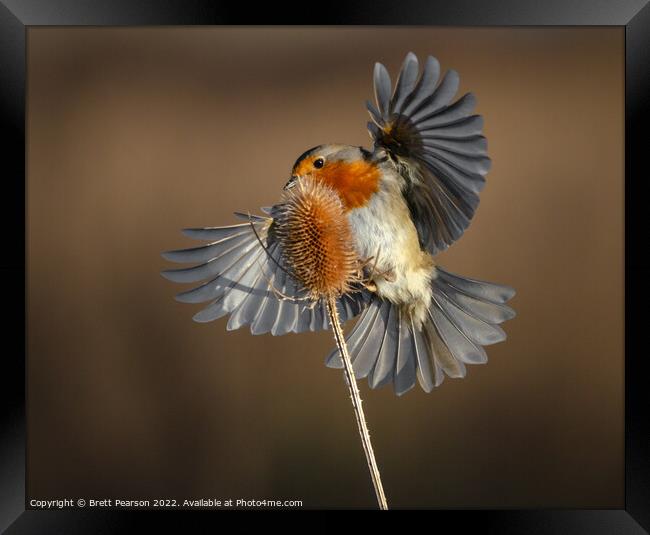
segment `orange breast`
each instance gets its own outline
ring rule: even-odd
[[[337,161],[326,164],[322,169],[318,170],[313,174],[337,191],[342,200],[346,210],[349,210],[363,206],[368,202],[372,195],[378,191],[380,175],[378,167],[371,163],[361,160],[352,162]]]

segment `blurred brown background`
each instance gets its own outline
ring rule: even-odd
[[[253,210],[277,201],[295,158],[306,149],[326,141],[368,145],[364,100],[372,97],[371,74],[374,61],[382,61],[394,76],[409,49],[422,59],[429,53],[461,74],[461,90],[477,94],[493,165],[477,216],[463,239],[442,256],[441,263],[454,272],[515,286],[517,318],[505,324],[508,341],[488,348],[489,364],[469,368],[465,380],[448,380],[429,396],[418,388],[397,399],[390,388],[373,391],[361,384],[367,415],[390,504],[395,507],[623,507],[623,187],[624,29],[275,28],[31,29],[28,35],[28,496],[303,499],[305,507],[375,507],[374,497],[341,372],[324,368],[323,359],[332,346],[331,332],[254,337],[246,330],[225,332],[226,319],[202,326],[190,320],[199,307],[175,302],[171,296],[185,288],[166,281],[157,273],[167,266],[159,252],[197,244],[179,234],[182,227],[230,224],[232,210]]]

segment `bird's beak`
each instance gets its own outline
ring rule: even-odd
[[[287,183],[285,185],[283,189],[286,190],[288,190],[296,185],[298,178],[298,176],[294,175],[292,175],[289,179]]]

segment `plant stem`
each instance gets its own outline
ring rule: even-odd
[[[362,402],[343,334],[338,313],[336,306],[336,302],[333,296],[327,297],[327,306],[330,323],[334,332],[335,340],[343,361],[345,377],[346,377],[360,436],[377,499],[379,506],[381,510],[387,510],[388,507],[381,480],[380,474],[373,450],[367,425],[362,407]]]

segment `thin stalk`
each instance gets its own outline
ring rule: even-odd
[[[387,510],[388,506],[384,492],[378,467],[373,450],[367,425],[362,407],[362,402],[354,374],[346,343],[344,338],[338,313],[335,298],[331,296],[327,298],[327,307],[329,320],[333,330],[336,343],[343,361],[345,374],[362,444],[379,506],[381,510]]]

